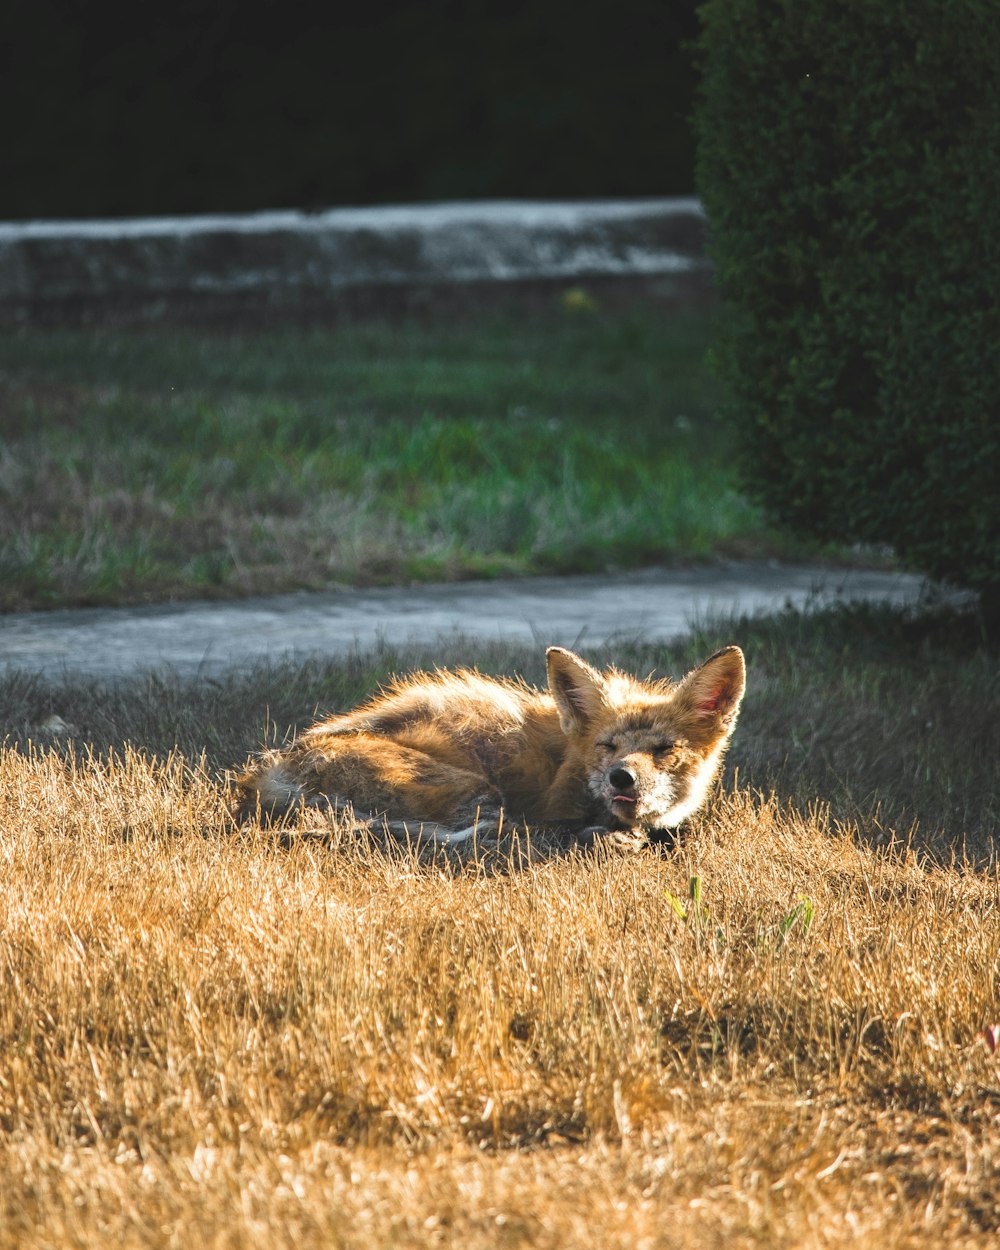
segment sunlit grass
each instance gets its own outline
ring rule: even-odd
[[[590,653],[594,661],[678,673],[716,644],[737,640],[748,653],[749,688],[723,788],[673,852],[432,863],[367,845],[348,825],[325,825],[323,838],[230,827],[221,773],[263,738],[360,699],[395,669],[460,661],[541,680],[541,656],[512,646],[358,655],[343,664],[269,668],[232,680],[188,684],[163,676],[116,688],[11,675],[0,682],[0,891],[0,970],[0,1246],[381,1246],[991,1245],[1000,1216],[996,1147],[1000,1076],[980,1031],[999,1021],[1000,894],[991,854],[997,824],[1000,681],[996,660],[963,617],[919,621],[865,610],[714,625],[681,647]]]

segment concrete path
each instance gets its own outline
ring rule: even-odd
[[[927,588],[921,578],[906,574],[734,562],[692,569],[649,570],[612,576],[583,576],[465,583],[289,595],[229,602],[195,603],[119,609],[79,609],[0,616],[0,671],[24,670],[51,676],[78,674],[114,680],[152,669],[167,669],[180,676],[212,675],[265,660],[298,659],[318,655],[332,657],[382,644],[430,644],[458,636],[544,645],[594,645],[617,639],[669,640],[685,633],[697,620],[716,615],[773,613],[787,606],[807,610],[840,601],[866,600],[914,605]]]

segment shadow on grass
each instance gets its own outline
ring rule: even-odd
[[[632,672],[680,675],[723,644],[737,641],[748,655],[748,691],[722,785],[771,792],[801,808],[826,805],[834,822],[854,824],[864,842],[907,841],[937,859],[966,854],[979,864],[992,858],[1000,808],[995,762],[1000,758],[1000,669],[997,646],[984,643],[976,617],[944,610],[913,616],[884,608],[852,606],[805,616],[790,612],[771,618],[707,622],[682,643],[666,647],[634,643],[583,651],[597,665],[613,664]],[[432,666],[473,665],[490,674],[523,676],[535,685],[544,683],[544,648],[451,642],[438,649],[379,649],[331,662],[265,666],[224,679],[183,680],[160,672],[111,689],[86,678],[49,681],[23,673],[0,678],[0,736],[9,746],[44,745],[121,752],[127,745],[158,756],[175,750],[220,777],[263,745],[277,745],[318,716],[347,709],[374,691],[389,675]]]

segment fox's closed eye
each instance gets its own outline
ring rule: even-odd
[[[674,742],[670,740],[663,740],[654,744],[651,752],[655,755],[667,754],[674,746]]]

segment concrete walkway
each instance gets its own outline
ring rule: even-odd
[[[649,570],[618,575],[476,582],[290,595],[235,601],[111,609],[79,609],[0,616],[0,673],[21,669],[51,677],[74,673],[110,680],[164,668],[180,676],[215,675],[262,661],[339,655],[384,644],[431,644],[458,637],[564,646],[595,645],[618,639],[668,640],[681,635],[701,619],[717,615],[774,613],[787,606],[807,610],[837,602],[863,600],[915,605],[927,588],[920,577],[897,573],[733,562],[692,569]]]

